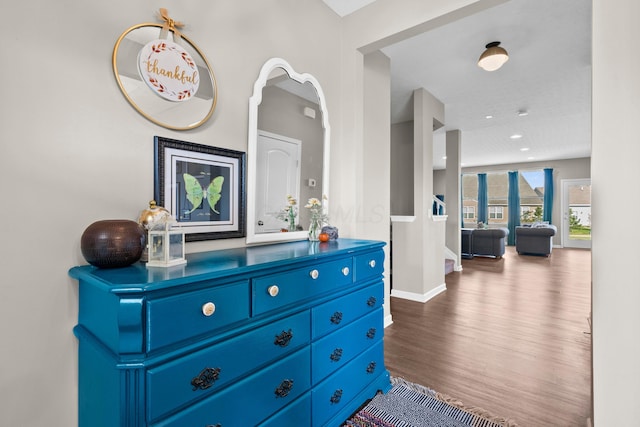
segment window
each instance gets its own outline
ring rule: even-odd
[[[489,219],[500,220],[504,218],[504,208],[501,206],[489,206]]]
[[[488,198],[488,224],[492,224],[498,226],[506,226],[507,218],[508,190],[508,174],[505,172],[491,172],[487,174]]]
[[[543,210],[541,205],[536,206],[521,206],[521,213],[520,217],[521,223],[530,223],[542,221],[543,215]]]
[[[475,228],[476,224],[476,211],[478,204],[477,195],[478,197],[478,181],[477,174],[466,174],[462,176],[463,210],[463,227],[471,227]]]
[[[463,219],[468,219],[473,220],[475,217],[475,207],[473,206],[464,206],[463,209]]]
[[[519,172],[520,176],[519,186],[521,213],[520,220],[522,224],[542,221],[543,215],[544,178],[544,172],[540,169]]]
[[[519,171],[520,215],[520,223],[530,223],[542,220],[544,188],[544,172],[541,168]],[[508,220],[508,201],[509,183],[508,172],[487,172],[487,182],[488,214],[487,223],[497,226],[507,226]],[[478,210],[478,182],[477,173],[471,173],[462,175],[463,208],[462,215],[464,226],[468,226],[478,220],[476,211]]]

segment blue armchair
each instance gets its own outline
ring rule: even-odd
[[[557,232],[557,228],[553,225],[542,225],[540,226],[519,226],[515,228],[516,246],[516,251],[520,254],[528,254],[549,256],[552,252],[553,245],[552,241],[553,237]]]
[[[473,229],[471,241],[472,241],[472,254],[482,256],[492,256],[501,259],[505,252],[506,238],[510,231],[506,228],[489,228],[487,229]]]

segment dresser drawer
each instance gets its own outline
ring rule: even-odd
[[[307,392],[295,402],[285,408],[267,420],[263,423],[259,424],[260,427],[278,427],[297,426],[302,427],[311,425],[311,392]]]
[[[250,306],[248,281],[241,281],[230,284],[213,287],[201,291],[185,293],[180,295],[151,300],[147,302],[147,352],[158,348],[222,328],[242,320],[248,319]]]
[[[302,346],[310,342],[310,315],[308,310],[243,334],[182,358],[148,370],[147,375],[147,396],[148,420],[153,421],[185,404],[213,393],[231,384],[239,378],[260,367],[269,365],[275,360],[279,360]]]
[[[383,340],[378,340],[376,344],[334,374],[312,390],[312,400],[313,426],[322,426],[333,416],[353,400],[361,391],[367,385],[382,373],[385,369],[384,365]],[[363,402],[357,402],[357,405],[353,405],[355,411]]]
[[[179,427],[214,426],[218,424],[225,427],[243,427],[256,425],[285,406],[293,402],[310,388],[310,353],[308,347],[287,357],[263,370],[200,402],[193,405],[184,411],[152,426],[157,427]]]
[[[384,297],[384,291],[382,281],[373,285],[350,294],[318,306],[312,309],[312,336],[314,340],[330,332],[337,330],[343,326],[364,315],[373,311],[382,306]]]
[[[353,271],[352,258],[348,257],[336,261],[321,263],[304,268],[300,268],[287,272],[252,279],[253,303],[253,314],[257,315],[304,301],[319,295],[325,294],[353,283]]]
[[[312,383],[316,384],[324,378],[347,363],[363,351],[378,341],[382,339],[384,333],[383,328],[382,308],[379,309],[331,334],[317,341],[312,344],[312,358],[313,362],[312,379]]]
[[[354,258],[355,276],[355,281],[361,281],[373,278],[380,279],[384,271],[384,253],[382,249],[378,251],[372,252],[362,255],[358,255]]]

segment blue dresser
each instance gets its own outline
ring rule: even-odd
[[[79,281],[79,320],[74,332],[79,341],[79,427],[152,426],[157,427],[338,426],[379,390],[386,391],[390,388],[389,374],[384,365],[383,338],[383,242],[339,239],[331,242],[294,242],[190,254],[186,265],[167,268],[148,268],[139,263],[121,269],[99,269],[89,266],[73,267],[68,274]]]

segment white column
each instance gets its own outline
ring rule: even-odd
[[[444,122],[444,105],[424,89],[416,89],[414,93],[414,133],[413,140],[414,192],[414,220],[410,222],[393,222],[393,283],[392,295],[403,298],[424,302],[445,289],[444,280],[444,264],[445,222],[434,222],[432,214],[433,186],[433,121]]]
[[[461,241],[460,235],[461,221],[461,141],[462,137],[460,129],[446,132],[446,155],[445,188],[445,194],[446,212],[448,216],[446,227],[446,247],[456,255],[460,261]]]

